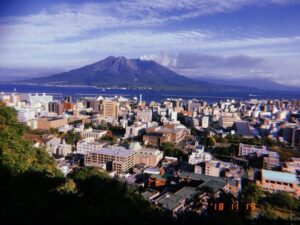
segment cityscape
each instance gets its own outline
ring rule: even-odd
[[[235,225],[300,224],[300,92],[299,57],[300,5],[298,1],[281,0],[201,1],[186,0],[162,1],[84,1],[80,0],[54,1],[30,1],[4,1],[0,3],[0,196],[0,223],[5,225],[64,224],[185,224],[228,224]]]

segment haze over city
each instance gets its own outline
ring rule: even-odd
[[[78,0],[60,1],[51,0],[43,1],[0,1],[0,81],[9,77],[19,77],[23,78],[48,75],[80,67],[100,60],[110,55],[121,56],[146,60],[154,60],[180,74],[194,78],[207,77],[218,79],[243,78],[265,78],[285,85],[300,86],[300,78],[299,74],[300,66],[300,2],[296,0],[229,0],[225,1],[207,0],[181,0],[167,1],[163,0],[145,1],[82,1]]]

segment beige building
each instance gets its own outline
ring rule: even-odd
[[[134,150],[130,150],[123,148],[113,148],[115,149],[109,148],[103,148],[96,150],[87,152],[85,156],[85,164],[86,166],[90,166],[103,167],[103,165],[107,165],[110,163],[112,164],[112,171],[114,171],[118,174],[123,173],[127,171],[132,168],[136,163],[136,153]],[[108,170],[108,166],[106,167]]]
[[[50,129],[51,128],[58,128],[63,126],[67,124],[67,118],[58,118],[46,117],[42,117],[37,119],[37,129],[46,130]]]
[[[132,142],[129,148],[136,151],[137,155],[136,159],[136,163],[138,164],[142,163],[150,167],[156,167],[159,162],[159,161],[163,159],[163,152],[157,149],[149,148],[145,148],[141,146],[138,142]]]
[[[119,103],[115,101],[111,101],[105,100],[103,102],[103,113],[104,117],[111,117],[115,119],[119,118],[118,117],[119,109]]]
[[[210,162],[206,162],[205,165],[205,175],[219,177],[220,175],[221,169],[220,162],[218,161],[212,161]]]
[[[177,144],[182,140],[189,135],[189,132],[187,128],[183,126],[172,126],[164,125],[166,126],[150,128],[146,129],[146,133],[143,137],[143,141],[145,145],[151,145],[156,147],[160,147],[161,144],[165,142],[170,142],[176,144]]]

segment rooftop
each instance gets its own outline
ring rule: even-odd
[[[197,188],[191,187],[186,186],[184,187],[175,193],[175,195],[176,195],[182,198],[189,199],[198,194],[200,192],[195,189]]]
[[[133,150],[122,148],[100,148],[102,149],[93,150],[95,151],[91,151],[89,152],[100,154],[108,155],[113,156],[124,157],[128,157],[134,154],[136,152]]]
[[[295,174],[288,173],[284,172],[273,171],[269,170],[264,170],[263,168],[262,172],[262,176],[264,179],[273,180],[289,183],[293,183],[297,182],[297,178]]]

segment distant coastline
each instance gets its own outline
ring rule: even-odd
[[[160,101],[167,98],[172,98],[193,99],[193,98],[205,100],[211,103],[217,102],[223,99],[234,99],[238,100],[243,99],[243,100],[252,99],[293,99],[300,98],[300,91],[290,90],[292,91],[273,91],[251,90],[238,91],[234,90],[225,90],[206,91],[198,92],[188,91],[184,92],[180,91],[165,91],[159,90],[119,88],[104,88],[88,86],[78,85],[39,85],[26,83],[26,84],[15,82],[9,82],[1,83],[0,81],[0,92],[13,92],[15,91],[19,93],[44,93],[53,94],[57,98],[64,96],[72,96],[80,98],[92,96],[113,96],[117,95],[120,96],[137,97],[141,94],[144,100],[149,102],[152,101]]]

